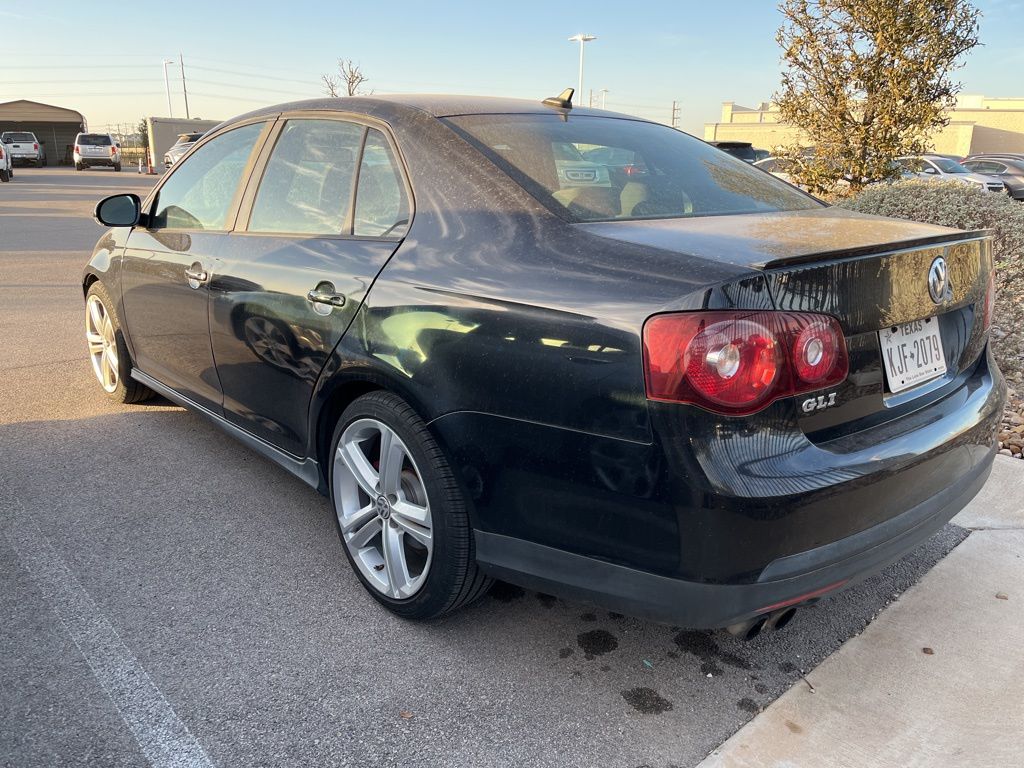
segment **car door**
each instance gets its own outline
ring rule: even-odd
[[[216,413],[221,413],[222,395],[215,368],[210,341],[208,284],[219,254],[226,249],[243,184],[269,123],[266,119],[229,130],[213,138],[170,173],[149,202],[147,220],[130,233],[124,253],[121,272],[125,319],[136,367],[196,403]]]
[[[219,254],[221,261],[210,285],[212,345],[224,397],[224,415],[228,420],[293,455],[305,456],[308,409],[315,384],[329,355],[341,339],[376,276],[400,243],[410,223],[410,194],[397,152],[381,127],[318,115],[282,118],[267,143],[245,195],[235,236]]]

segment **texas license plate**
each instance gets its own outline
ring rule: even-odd
[[[943,375],[947,370],[938,321],[935,317],[885,328],[879,331],[883,361],[890,392],[896,393]]]

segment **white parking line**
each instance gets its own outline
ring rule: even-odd
[[[206,768],[213,765],[208,756],[110,624],[49,543],[35,522],[16,514],[5,532],[22,566],[33,579],[54,610],[100,684],[108,694],[151,765],[161,768]]]

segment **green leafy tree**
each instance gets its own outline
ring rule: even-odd
[[[853,191],[872,181],[893,178],[898,172],[893,162],[899,156],[927,152],[931,135],[949,122],[947,114],[962,86],[950,77],[962,64],[962,57],[978,44],[979,12],[968,0],[783,0],[779,7],[785,19],[775,38],[783,50],[784,69],[780,91],[774,96],[782,120],[798,126],[814,150],[794,146],[779,148],[779,154],[800,160],[797,179],[813,191],[827,191],[840,184]]]
[[[143,150],[148,150],[149,146],[148,123],[146,118],[141,118],[136,128],[136,130],[140,137],[140,145]]]

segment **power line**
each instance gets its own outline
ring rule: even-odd
[[[190,65],[191,69],[224,74],[230,74],[243,77],[265,80],[272,80],[284,82],[289,82],[309,84],[312,78],[301,79],[289,78],[267,75],[259,73],[249,73],[197,65]]]
[[[211,85],[236,89],[242,89],[264,93],[280,94],[294,96],[297,92],[294,90],[286,90],[267,88],[246,84],[228,83],[220,81],[214,81],[196,78],[189,78],[194,83],[198,83],[206,85]],[[307,87],[312,84],[306,83]]]

